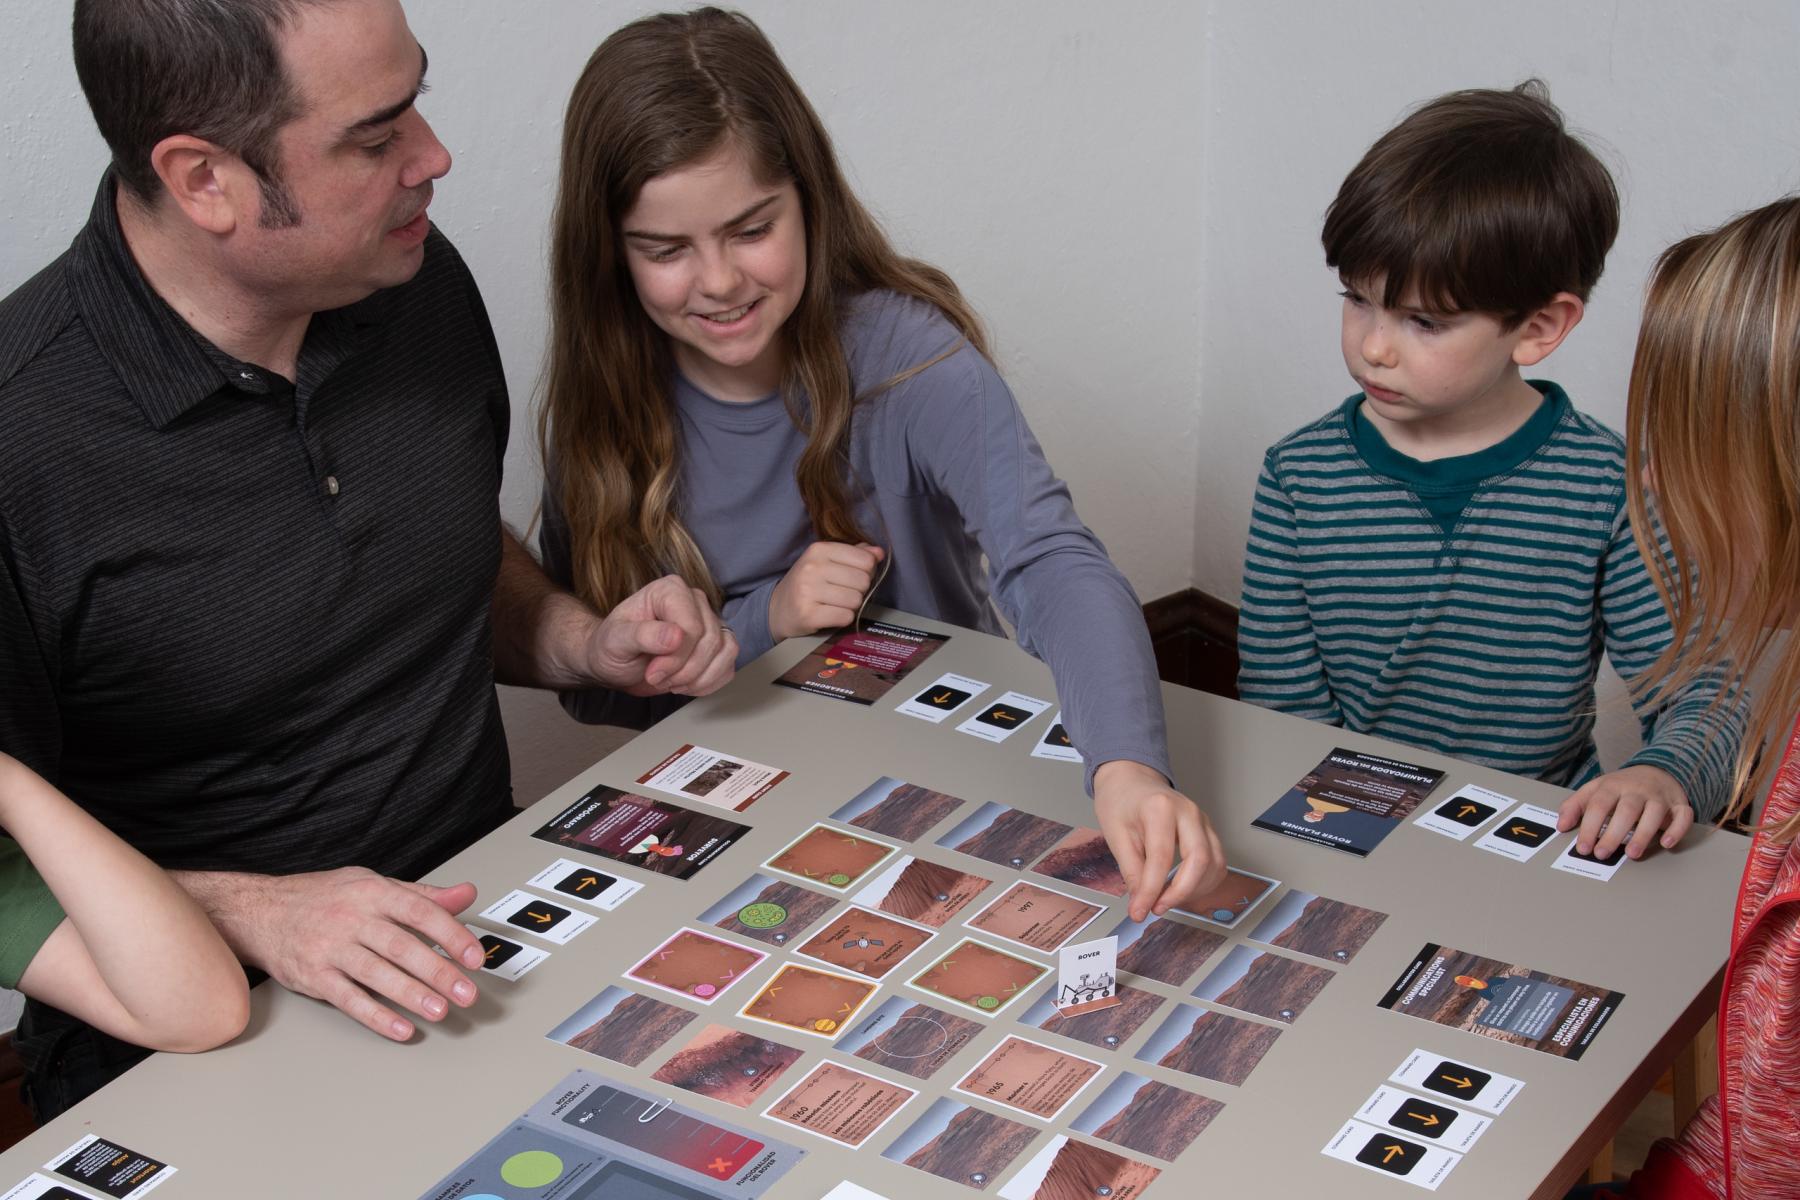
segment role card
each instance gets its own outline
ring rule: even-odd
[[[1500,1114],[1525,1085],[1520,1080],[1421,1049],[1414,1049],[1390,1076],[1390,1081],[1411,1089],[1445,1096],[1461,1105],[1494,1115]]]
[[[985,706],[957,726],[958,731],[995,743],[1004,741],[1052,706],[1050,702],[1034,698],[1015,691],[1009,691],[993,702]]]
[[[991,684],[954,673],[945,673],[930,685],[895,708],[895,712],[935,724],[939,724],[974,697],[986,691]]]
[[[528,885],[556,893],[602,911],[613,911],[642,888],[643,884],[625,880],[568,859],[558,859],[527,881]]]
[[[1370,1170],[1398,1177],[1434,1192],[1461,1160],[1461,1156],[1435,1146],[1431,1146],[1353,1119],[1346,1123],[1323,1149],[1324,1154]]]
[[[994,1016],[1013,1003],[1033,985],[1049,973],[1049,968],[971,939],[964,939],[931,966],[910,981],[911,986],[950,1001],[958,1006],[985,1016]]]
[[[737,812],[742,812],[790,776],[790,772],[685,743],[650,771],[638,778],[637,783],[689,799]]]
[[[936,841],[939,846],[1002,866],[1021,869],[1073,832],[1072,826],[994,802],[986,802],[974,813]]]
[[[1046,1121],[1053,1121],[1104,1069],[1102,1063],[1016,1036],[1007,1036],[971,1071],[955,1085],[954,1090]]]
[[[1106,1050],[1117,1050],[1158,1011],[1164,1001],[1161,995],[1123,985],[1117,989],[1113,1003],[1103,1008],[1074,1013],[1058,1009],[1053,1002],[1058,990],[1052,988],[1019,1016],[1020,1023]]]
[[[91,1193],[79,1192],[43,1175],[34,1173],[0,1194],[0,1200],[93,1200]]]
[[[932,929],[906,922],[889,915],[852,905],[830,920],[818,934],[796,949],[795,953],[846,972],[874,979],[882,978],[935,936]]]
[[[1628,860],[1625,853],[1625,844],[1621,843],[1611,854],[1604,858],[1578,852],[1578,838],[1570,841],[1563,851],[1551,864],[1553,869],[1602,882],[1610,881]]]
[[[949,640],[948,636],[880,622],[871,622],[859,628],[844,629],[825,638],[788,671],[773,681],[775,685],[867,706],[880,699]]]
[[[610,860],[679,879],[688,879],[749,831],[749,827],[716,815],[700,813],[669,803],[601,786],[585,795],[531,835],[557,846],[585,851]]]
[[[579,913],[570,908],[550,902],[518,889],[514,889],[481,911],[480,916],[489,920],[506,924],[558,945],[564,945],[596,922],[597,918],[589,913]]]
[[[1415,826],[1462,842],[1497,814],[1512,807],[1517,802],[1514,798],[1471,784],[1460,788],[1446,800],[1427,810],[1414,821]]]
[[[1393,1129],[1415,1139],[1440,1146],[1460,1154],[1468,1151],[1492,1123],[1490,1118],[1477,1115],[1383,1084],[1356,1113],[1356,1119],[1381,1127]]]
[[[1070,1124],[1073,1129],[1126,1148],[1170,1162],[1175,1161],[1225,1107],[1224,1103],[1125,1071],[1121,1074]]]
[[[1304,892],[1290,890],[1248,935],[1251,939],[1335,963],[1349,963],[1387,919],[1387,915],[1354,905]]]
[[[718,929],[777,946],[785,945],[804,936],[837,903],[833,898],[797,885],[761,875],[754,875],[701,914],[699,920]]]
[[[983,1029],[981,1023],[896,996],[888,999],[859,1022],[837,1042],[837,1050],[922,1080],[930,1078]]]
[[[1235,868],[1228,868],[1225,878],[1211,890],[1190,897],[1173,911],[1225,928],[1234,928],[1265,899],[1281,886],[1279,881]]]
[[[1104,911],[1103,907],[1076,897],[1021,880],[1014,883],[964,923],[999,940],[1010,942],[1043,953],[1053,953],[1081,932]]]
[[[1079,751],[1075,747],[1058,713],[1052,717],[1052,723],[1039,739],[1031,753],[1031,757],[1079,764],[1084,761]]]
[[[654,1079],[735,1107],[747,1108],[769,1092],[783,1073],[803,1056],[802,1051],[754,1034],[714,1024],[705,1027],[652,1074]]]
[[[820,1063],[764,1111],[764,1116],[853,1148],[862,1146],[900,1112],[918,1092],[829,1060]]]
[[[1473,843],[1475,847],[1520,862],[1529,862],[1556,834],[1559,815],[1556,811],[1527,803],[1521,805]]]
[[[176,1172],[176,1168],[89,1133],[45,1165],[45,1169],[113,1200],[135,1200],[167,1182]]]
[[[1414,958],[1379,1003],[1382,1008],[1572,1060],[1580,1059],[1625,998],[1621,993],[1429,943]]]
[[[895,848],[885,843],[850,834],[818,822],[764,864],[765,868],[798,878],[812,885],[842,891],[852,886],[895,852]]]
[[[608,987],[545,1035],[551,1040],[626,1066],[635,1067],[663,1047],[695,1019],[694,1013],[616,986]]]
[[[935,929],[941,928],[979,896],[991,880],[905,855],[885,869],[852,897],[857,904],[882,911]]]
[[[1373,755],[1337,748],[1252,823],[1257,827],[1365,857],[1434,790],[1443,777],[1443,771]]]
[[[481,970],[512,982],[516,981],[550,956],[549,952],[509,939],[472,925],[464,925],[477,938],[485,955]]]
[[[1118,938],[1120,947],[1118,968],[1122,972],[1178,987],[1191,979],[1228,940],[1224,935],[1167,917],[1133,921],[1128,916],[1111,932]]]
[[[1072,1017],[1116,1006],[1121,1003],[1118,979],[1118,938],[1109,936],[1091,941],[1061,947],[1058,952],[1057,979],[1050,996],[1053,1007],[1064,1017]]]
[[[627,977],[709,1006],[740,981],[767,956],[765,952],[753,949],[689,928],[679,930],[641,961],[626,972]]]
[[[1136,1053],[1136,1060],[1240,1087],[1280,1036],[1280,1028],[1186,1005],[1178,1005]]]
[[[1284,1023],[1293,1023],[1332,979],[1334,973],[1328,969],[1239,945],[1193,990],[1197,998]]]
[[[943,1098],[936,1102],[882,1153],[882,1157],[979,1191],[986,1190],[1036,1138],[1037,1130],[990,1112]]]
[[[936,824],[949,816],[964,803],[960,798],[883,776],[830,815],[834,820],[906,842],[918,840]]]
[[[1126,886],[1122,873],[1101,832],[1095,829],[1082,827],[1074,829],[1055,845],[1045,857],[1030,870],[1035,873],[1115,897],[1125,895]]]
[[[875,982],[792,963],[782,965],[773,976],[740,1011],[741,1016],[834,1041],[879,987]]]
[[[1059,1200],[1071,1196],[1103,1196],[1118,1200],[1135,1200],[1160,1174],[1161,1169],[1126,1158],[1108,1150],[1059,1135],[1051,1139],[998,1193],[1002,1200]]]

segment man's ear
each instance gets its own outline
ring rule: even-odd
[[[1512,355],[1513,362],[1522,367],[1534,366],[1550,355],[1579,323],[1585,312],[1585,303],[1572,293],[1562,292],[1552,297],[1547,303],[1530,313],[1513,333],[1517,339]]]
[[[171,202],[194,226],[216,235],[230,235],[248,210],[243,206],[245,186],[255,189],[254,175],[241,160],[215,144],[189,135],[179,134],[162,139],[151,151],[151,164]]]

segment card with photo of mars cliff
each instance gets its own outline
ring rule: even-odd
[[[696,1016],[691,1012],[612,985],[549,1032],[549,1039],[627,1066],[636,1067],[685,1028]]]
[[[966,925],[994,937],[1045,953],[1052,953],[1075,937],[1104,911],[1103,907],[1077,897],[1020,880],[1014,883],[975,915],[967,919]]]
[[[1113,1200],[1134,1200],[1160,1176],[1160,1169],[1122,1156],[1107,1150],[1059,1135],[1044,1146],[998,1193],[1002,1200],[1068,1200],[1073,1197],[1107,1197]]]
[[[796,954],[816,960],[841,970],[875,979],[882,978],[935,936],[933,930],[906,922],[892,916],[853,905],[826,923],[815,936],[794,950]]]
[[[1015,1036],[1005,1037],[980,1063],[955,1085],[955,1090],[1045,1121],[1053,1121],[1104,1069],[1100,1062],[1064,1052],[1049,1045]]]
[[[701,914],[700,920],[716,928],[761,942],[781,946],[801,938],[837,903],[833,898],[800,886],[755,874]]]
[[[831,1040],[838,1036],[877,989],[878,985],[866,979],[854,978],[797,964],[785,964],[740,1011],[740,1015]]]
[[[1021,869],[1073,832],[1073,826],[994,802],[987,802],[937,841],[939,846],[1002,866]]]
[[[1048,966],[1026,960],[971,939],[964,939],[930,967],[910,981],[911,986],[938,996],[986,1016],[995,1015],[1014,1002],[1049,972]]]
[[[1292,1024],[1335,975],[1329,969],[1273,954],[1259,952],[1246,945],[1239,945],[1195,988],[1193,994],[1198,998],[1259,1016]]]
[[[825,638],[788,671],[773,681],[776,685],[863,705],[872,705],[946,643],[949,636],[878,622],[870,622],[857,629],[842,630]]]
[[[891,864],[852,897],[855,902],[935,929],[941,928],[979,896],[991,880],[905,855]]]
[[[1622,993],[1433,944],[1426,944],[1379,1003],[1383,1008],[1567,1059],[1579,1060],[1625,998]]]
[[[1224,935],[1167,917],[1133,921],[1128,916],[1111,933],[1119,939],[1118,971],[1178,987],[1196,974],[1210,957],[1227,942]]]
[[[985,1190],[1002,1175],[1037,1136],[1037,1131],[1016,1121],[945,1098],[937,1101],[882,1153],[882,1157],[979,1191]]]
[[[907,842],[918,840],[934,826],[954,813],[964,802],[960,798],[888,777],[881,777],[830,815],[834,820]]]
[[[1365,857],[1435,789],[1444,777],[1443,771],[1337,747],[1252,823],[1257,827]]]
[[[756,1035],[718,1025],[708,1025],[653,1073],[654,1079],[736,1107],[748,1107],[764,1094],[783,1073],[802,1057],[802,1051]]]
[[[711,1004],[742,979],[767,956],[764,952],[711,936],[694,929],[682,928],[627,972],[627,977],[705,1004]]]
[[[922,1080],[930,1078],[983,1030],[981,1023],[896,996],[885,1001],[839,1040],[837,1050]]]
[[[1116,1050],[1154,1015],[1164,1002],[1162,996],[1140,989],[1121,985],[1116,992],[1117,1003],[1109,1007],[1072,1015],[1059,1011],[1054,1004],[1055,988],[1050,989],[1019,1017],[1021,1023],[1108,1050]]]
[[[1123,875],[1101,831],[1083,827],[1074,829],[1052,848],[1046,856],[1031,869],[1035,873],[1112,896],[1123,896],[1127,889]]]
[[[830,1060],[819,1064],[765,1110],[765,1117],[808,1131],[850,1147],[861,1146],[891,1120],[918,1092]]]
[[[1387,919],[1386,914],[1313,894],[1290,890],[1248,935],[1253,940],[1340,964],[1350,962]]]
[[[1186,1005],[1177,1005],[1134,1056],[1136,1060],[1240,1087],[1281,1035],[1280,1028]]]
[[[1173,1163],[1224,1108],[1224,1103],[1127,1072],[1121,1074],[1070,1124],[1073,1129],[1138,1152]]]
[[[895,848],[885,843],[857,836],[821,823],[807,830],[765,864],[766,868],[796,877],[816,886],[842,891],[849,888],[895,852]]]
[[[749,827],[715,814],[701,814],[673,804],[603,786],[591,790],[531,835],[541,840],[677,879],[688,879],[749,831]]]

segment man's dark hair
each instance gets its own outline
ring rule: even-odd
[[[1326,214],[1322,235],[1328,265],[1354,286],[1385,277],[1380,304],[1397,308],[1412,290],[1421,306],[1440,311],[1475,311],[1496,315],[1509,330],[1561,291],[1586,298],[1599,277],[1619,226],[1619,198],[1612,176],[1587,146],[1569,133],[1543,82],[1532,78],[1510,90],[1475,89],[1450,93],[1424,104],[1377,140],[1345,180]]]
[[[277,40],[280,29],[293,21],[301,5],[324,0],[75,0],[73,27],[74,59],[78,77],[100,131],[111,150],[114,168],[124,188],[144,205],[154,201],[162,187],[151,163],[151,149],[164,138],[183,133],[217,144],[243,160],[260,177],[265,225],[294,224],[300,217],[280,179],[276,142],[279,130],[299,113],[299,98],[282,67]]]

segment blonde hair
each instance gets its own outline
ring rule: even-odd
[[[1672,645],[1644,675],[1640,687],[1675,689],[1726,662],[1734,683],[1742,688],[1753,669],[1760,675],[1751,705],[1750,732],[1740,752],[1727,819],[1745,812],[1767,786],[1800,703],[1800,645],[1783,632],[1800,608],[1800,296],[1800,198],[1789,198],[1736,218],[1719,229],[1681,241],[1662,254],[1652,274],[1630,380],[1627,426],[1628,503],[1638,544],[1673,623]],[[1784,842],[1800,831],[1800,814],[1772,830]],[[1667,551],[1655,544],[1657,522],[1666,534]]]

